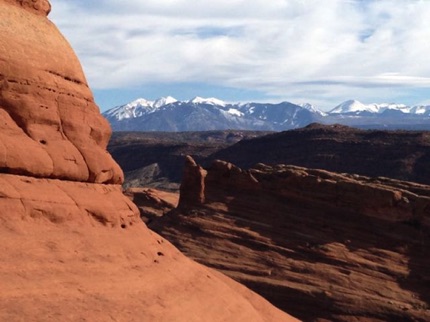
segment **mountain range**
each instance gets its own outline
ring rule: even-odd
[[[409,106],[402,104],[389,103],[375,104],[364,104],[356,100],[349,100],[340,104],[327,113],[310,104],[295,104],[290,102],[272,103],[227,103],[216,98],[206,98],[196,97],[188,101],[181,101],[169,96],[152,101],[141,98],[127,104],[115,107],[103,113],[104,117],[109,121],[114,131],[166,131],[170,132],[183,131],[199,131],[232,129],[249,130],[280,131],[303,127],[314,122],[329,124],[335,123],[363,128],[421,129],[430,129],[430,106]]]

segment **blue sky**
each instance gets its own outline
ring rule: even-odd
[[[50,16],[70,42],[80,59],[97,102],[102,110],[131,101],[139,97],[151,99],[169,95],[181,100],[187,100],[196,96],[213,97],[232,102],[259,101],[272,102],[289,101],[295,103],[311,103],[323,110],[329,110],[347,99],[356,99],[366,103],[396,102],[411,105],[430,105],[430,1],[424,0],[233,0],[100,0],[96,1],[70,0],[51,0],[52,10]]]

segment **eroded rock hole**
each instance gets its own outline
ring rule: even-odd
[[[48,144],[47,143],[47,141],[45,140],[39,140],[39,144],[40,143],[44,145]]]
[[[121,224],[121,228],[124,229],[127,227],[126,224]]]

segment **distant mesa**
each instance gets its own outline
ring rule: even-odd
[[[211,159],[221,159],[235,164],[243,168],[249,168],[258,163],[265,163],[270,165],[281,164],[288,164],[305,167],[323,169],[343,173],[353,173],[375,177],[387,177],[426,184],[430,184],[430,172],[428,166],[430,159],[430,132],[414,131],[395,131],[365,130],[357,129],[340,124],[325,125],[317,123],[313,123],[303,128],[281,132],[244,140],[224,149],[218,151],[211,155]]]

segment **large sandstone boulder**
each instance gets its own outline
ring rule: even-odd
[[[67,42],[47,18],[51,6],[47,0],[0,0],[0,305],[0,321],[291,321],[295,320],[243,286],[226,277],[187,258],[161,237],[150,231],[140,219],[138,208],[121,192],[122,172],[105,149],[111,133],[107,123],[100,114],[84,76],[78,60]]]
[[[123,179],[122,171],[105,150],[111,133],[107,121],[100,115],[77,58],[70,46],[57,29],[46,17],[50,9],[49,2],[44,0],[32,1],[22,1],[2,0],[1,4],[0,17],[0,145],[0,168],[11,173],[25,174],[40,177],[58,178],[70,180],[103,183],[121,183]]]

